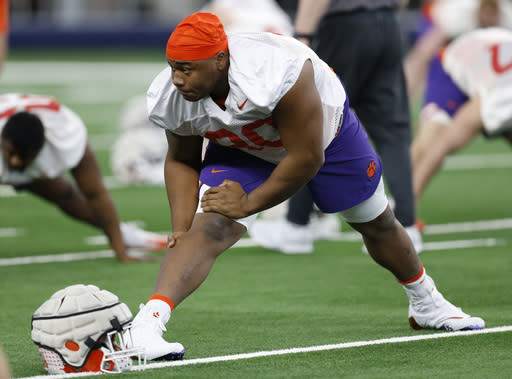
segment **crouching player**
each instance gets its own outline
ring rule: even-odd
[[[129,256],[126,249],[130,247],[153,251],[163,250],[167,242],[167,237],[145,231],[132,224],[121,223],[110,195],[105,186],[94,154],[87,140],[87,131],[81,119],[72,111],[49,96],[40,96],[13,94],[0,95],[0,146],[2,154],[0,158],[0,183],[14,186],[18,190],[26,190],[54,204],[71,217],[101,229],[107,236],[118,260],[123,262],[147,259]],[[66,177],[69,170],[74,180]]]

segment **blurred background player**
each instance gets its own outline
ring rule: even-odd
[[[4,62],[7,56],[8,50],[8,45],[9,23],[9,0],[0,0],[0,73],[1,73]]]
[[[206,6],[202,8],[202,12],[209,12],[217,15],[224,25],[226,32],[232,32],[236,33],[245,32],[271,32],[284,35],[291,35],[293,32],[293,26],[289,17],[281,7],[273,0],[213,0],[208,2]]]
[[[147,250],[164,250],[167,241],[166,237],[144,231],[132,224],[121,224],[111,197],[105,186],[94,154],[87,140],[87,130],[81,119],[72,111],[49,96],[6,94],[0,96],[0,146],[2,154],[0,161],[0,183],[11,185],[18,190],[26,190],[56,205],[64,212],[71,217],[101,229],[106,235],[119,261],[145,260],[127,255],[127,248],[131,247]],[[74,181],[66,176],[69,170]]]
[[[414,43],[404,60],[404,68],[406,76],[409,95],[413,101],[421,95],[429,66],[441,47],[460,35],[481,27],[499,26],[510,29],[512,28],[512,2],[508,0],[428,0],[422,6]]]
[[[312,46],[322,60],[329,64],[342,81],[356,113],[374,144],[382,160],[385,181],[395,202],[395,215],[410,236],[418,253],[422,252],[422,240],[420,232],[415,224],[415,210],[411,179],[410,144],[411,137],[410,116],[404,75],[402,69],[401,33],[396,14],[397,9],[402,5],[403,0],[362,0],[349,2],[342,0],[300,0],[295,23],[295,35],[300,41]],[[314,234],[309,225],[314,206],[310,191],[305,187],[291,197],[286,217],[275,221],[257,220],[249,230],[250,236],[263,246],[287,253],[309,253],[313,251]]]
[[[121,133],[112,146],[111,157],[111,167],[116,179],[124,183],[140,185],[165,185],[163,172],[165,157],[167,153],[167,144],[164,132],[149,121],[146,104],[146,98],[143,94],[128,100],[121,109],[118,126]]]
[[[512,31],[500,28],[486,28],[464,34],[453,41],[435,60],[430,71],[427,90],[418,133],[412,144],[413,172],[413,185],[417,202],[425,188],[448,154],[455,152],[466,145],[482,132],[485,137],[506,137],[512,144]]]

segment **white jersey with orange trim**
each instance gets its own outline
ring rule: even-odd
[[[499,28],[488,28],[474,31],[466,34],[453,41],[445,50],[442,57],[443,68],[450,76],[459,88],[470,97],[480,94],[481,98],[481,114],[486,132],[490,135],[496,135],[512,126],[512,32],[508,30]]]
[[[226,32],[235,33],[258,32],[271,32],[286,35],[293,35],[293,26],[290,18],[283,9],[279,6],[275,0],[210,0],[206,6],[200,11],[213,13],[217,15],[221,21]]]
[[[87,133],[86,128],[82,121],[75,113],[65,106],[57,102],[53,97],[36,95],[8,94],[0,96],[0,134],[9,117],[17,112],[26,111],[36,115],[40,118],[44,127],[45,142],[41,150],[33,162],[26,167],[22,172],[9,169],[3,154],[0,160],[0,183],[15,185],[27,184],[36,179],[57,177],[78,164],[84,154],[87,141]]]
[[[480,27],[479,12],[481,0],[433,0],[432,6],[428,7],[428,15],[434,24],[441,28],[448,38],[452,39],[462,34],[476,29]],[[512,2],[509,0],[497,0],[498,14],[497,26],[505,28],[512,28]]]
[[[309,48],[293,38],[269,33],[228,34],[228,40],[230,55],[230,65],[228,75],[230,90],[225,103],[226,110],[222,110],[209,96],[194,102],[186,101],[172,83],[171,70],[167,67],[155,78],[148,91],[148,113],[150,120],[159,126],[165,128],[178,135],[196,135],[205,137],[220,145],[237,148],[272,163],[278,163],[285,157],[286,151],[281,142],[279,132],[273,123],[272,113],[277,104],[296,82],[306,60],[311,60],[314,69],[315,83],[321,98],[323,109],[323,144],[325,149],[335,136],[341,121],[346,94],[340,81],[330,68]]]

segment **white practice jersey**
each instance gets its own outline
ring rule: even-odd
[[[441,28],[448,38],[452,39],[462,34],[479,28],[479,17],[478,13],[480,8],[481,0],[435,0],[430,11],[430,15],[434,24]],[[497,21],[499,27],[512,29],[512,1],[508,0],[498,0],[499,17]]]
[[[77,165],[83,156],[87,141],[87,132],[85,126],[79,117],[68,108],[58,103],[53,97],[36,95],[7,94],[0,96],[0,134],[9,117],[20,111],[26,111],[36,115],[40,118],[44,127],[45,137],[45,143],[34,161],[22,172],[9,170],[3,154],[0,160],[0,183],[16,185],[27,184],[35,179],[46,178],[54,178]]]
[[[474,31],[466,34],[453,41],[445,50],[442,57],[443,67],[460,89],[470,97],[479,94],[481,98],[481,114],[486,132],[490,135],[495,135],[512,127],[512,31],[498,28],[488,28]]]
[[[207,4],[201,11],[213,13],[217,15],[221,21],[226,32],[235,33],[258,32],[271,32],[286,35],[292,35],[293,31],[293,26],[290,18],[283,9],[279,6],[275,0],[210,0]]]
[[[285,157],[286,151],[281,142],[279,133],[272,119],[272,113],[277,104],[296,82],[307,59],[312,61],[316,86],[321,98],[323,109],[323,144],[325,149],[335,136],[341,121],[346,94],[343,87],[334,72],[308,47],[292,38],[271,33],[248,33],[246,34],[228,34],[228,42],[230,54],[229,80],[230,90],[223,111],[209,96],[194,102],[186,101],[172,83],[171,70],[167,67],[155,78],[148,91],[148,112],[150,120],[159,126],[165,128],[178,135],[196,135],[205,137],[220,145],[237,148],[272,163],[278,163]]]

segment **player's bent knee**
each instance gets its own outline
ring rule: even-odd
[[[383,233],[389,232],[393,230],[397,227],[398,223],[395,218],[394,214],[389,206],[378,216],[378,217],[371,221],[364,223],[349,223],[352,227],[364,235],[370,237],[376,237]]]
[[[217,213],[205,213],[201,214],[196,214],[196,218],[200,219],[198,230],[204,235],[207,240],[216,241],[231,241],[240,239],[246,231],[245,226],[227,217]]]

